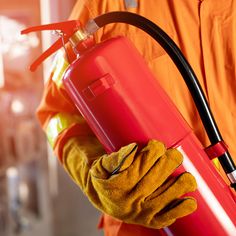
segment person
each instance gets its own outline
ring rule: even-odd
[[[61,51],[57,54],[51,75],[45,86],[44,94],[37,113],[39,119],[51,145],[59,159],[74,181],[78,184],[94,206],[105,213],[99,225],[104,228],[106,236],[157,235],[157,229],[170,225],[178,218],[192,213],[197,207],[196,201],[192,198],[188,197],[182,199],[181,203],[174,207],[167,207],[173,200],[178,201],[183,194],[196,190],[196,183],[194,177],[189,173],[185,173],[175,178],[168,178],[182,162],[182,157],[178,151],[174,149],[167,150],[162,142],[151,139],[141,151],[137,151],[137,144],[132,143],[109,155],[105,154],[104,150],[64,90],[62,83],[63,74],[75,57],[68,46],[69,57],[68,61]],[[152,0],[90,0],[86,1],[78,0],[72,12],[70,19],[79,19],[84,26],[88,20],[106,12],[117,11],[130,11],[141,15],[151,20],[163,29],[177,44],[193,68],[202,86],[225,141],[229,145],[232,156],[236,156],[236,149],[233,145],[236,127],[235,116],[236,116],[235,75],[236,21],[236,3],[232,0],[219,1],[221,0],[186,0],[176,1],[162,0],[158,1]],[[110,24],[97,32],[94,37],[97,43],[118,35],[124,35],[131,39],[146,61],[163,88],[169,95],[196,135],[205,147],[210,145],[195,106],[184,82],[174,64],[163,49],[144,32],[126,24]],[[220,166],[216,163],[217,168],[222,171]]]

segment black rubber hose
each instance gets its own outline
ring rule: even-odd
[[[212,146],[213,145],[223,140],[217,126],[211,111],[209,107],[205,96],[198,80],[193,70],[187,61],[178,47],[170,37],[158,26],[151,21],[146,18],[136,14],[128,12],[111,12],[99,16],[94,19],[95,22],[99,28],[111,23],[126,23],[134,26],[141,29],[147,33],[157,41],[169,55],[177,67],[181,74],[191,94],[201,118],[203,124],[205,128]],[[229,153],[227,152],[218,158],[226,174],[233,172],[236,168],[234,163]]]

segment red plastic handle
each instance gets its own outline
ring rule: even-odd
[[[27,34],[33,32],[47,30],[58,30],[62,32],[63,32],[63,37],[64,43],[68,42],[70,37],[79,29],[81,28],[81,24],[79,20],[70,20],[72,21],[68,21],[62,22],[49,24],[37,26],[35,26],[25,29],[21,31],[21,34]],[[63,46],[62,40],[58,39],[55,43],[44,52],[31,64],[30,69],[31,71],[35,71],[38,66],[47,58],[58,50]]]

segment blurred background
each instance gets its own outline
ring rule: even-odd
[[[76,0],[0,0],[0,236],[26,236],[30,235],[39,236],[91,236],[102,235],[102,232],[96,229],[100,214],[94,209],[83,195],[80,190],[70,179],[56,160],[47,144],[46,139],[35,117],[35,111],[40,101],[44,82],[49,74],[49,70],[51,63],[50,59],[34,73],[28,71],[28,67],[33,60],[53,42],[55,36],[48,32],[41,34],[32,34],[25,36],[20,36],[20,31],[26,27],[66,20]]]

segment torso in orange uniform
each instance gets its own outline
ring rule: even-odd
[[[79,0],[76,5],[71,15],[71,19],[75,19],[80,18],[84,24],[88,19],[106,12],[121,10],[133,12],[141,15],[149,19],[154,22],[164,30],[175,42],[180,48],[194,70],[206,95],[219,128],[225,141],[229,145],[229,150],[235,160],[236,156],[235,136],[236,126],[236,20],[236,2],[232,0],[157,0],[135,0],[131,1],[123,0],[91,0],[85,1]],[[186,86],[182,78],[174,64],[160,46],[142,31],[131,26],[123,24],[111,24],[98,31],[96,38],[97,42],[119,35],[124,35],[130,38],[148,63],[154,74],[176,105],[204,146],[209,144],[207,137],[196,109]],[[65,99],[62,92],[58,91],[53,80],[49,81],[38,113],[42,124],[46,127],[51,117],[58,112],[78,112],[69,99]],[[128,225],[107,216],[102,220],[102,224],[105,228],[106,236],[153,235],[157,235],[157,231],[152,229],[147,229],[140,226]],[[81,134],[64,131],[60,136],[55,145],[55,149],[59,149],[60,143],[64,136],[68,135],[72,136]],[[53,99],[58,96],[62,98],[57,100],[57,109],[52,104]]]

